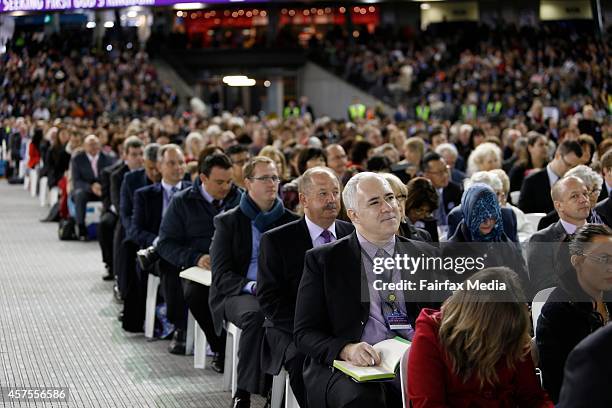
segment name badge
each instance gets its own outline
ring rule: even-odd
[[[412,327],[408,320],[407,315],[398,310],[395,310],[385,316],[389,329],[394,330],[407,330],[412,329]]]

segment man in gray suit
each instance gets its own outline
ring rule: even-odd
[[[102,187],[100,181],[100,175],[103,169],[113,164],[114,159],[110,156],[101,151],[101,146],[98,137],[92,134],[86,137],[83,145],[84,151],[75,155],[71,161],[71,171],[73,186],[72,198],[75,204],[76,216],[76,222],[78,226],[78,230],[79,240],[83,241],[87,239],[87,234],[85,226],[85,215],[87,202],[92,201],[100,201],[102,194]]]
[[[568,246],[561,243],[570,241],[577,228],[585,224],[590,212],[590,203],[587,188],[581,179],[571,176],[560,179],[554,184],[551,191],[551,195],[555,209],[559,215],[559,221],[534,234],[529,241],[528,256],[528,265],[532,290],[534,294],[543,289],[558,285],[558,276],[570,265]]]

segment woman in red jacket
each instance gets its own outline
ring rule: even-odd
[[[553,407],[552,403],[540,386],[529,351],[530,338],[529,333],[530,324],[528,311],[517,275],[508,268],[497,267],[483,270],[473,275],[468,281],[497,284],[499,291],[462,289],[455,292],[443,305],[441,311],[423,308],[416,322],[416,331],[409,354],[408,371],[408,398],[414,408],[448,407],[459,408],[506,408]]]

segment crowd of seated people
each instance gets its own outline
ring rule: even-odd
[[[48,117],[35,117],[26,109],[17,116],[0,111],[0,138],[6,141],[10,170],[18,174],[20,161],[33,163],[28,171],[44,173],[62,191],[57,216],[63,220],[74,219],[76,238],[89,240],[83,212],[88,202],[101,200],[103,212],[97,231],[107,280],[116,282],[113,296],[122,304],[121,325],[126,332],[143,332],[148,274],[162,278],[156,313],[156,337],[170,339],[169,353],[185,354],[188,310],[204,331],[211,350],[210,369],[223,373],[227,322],[243,330],[238,347],[237,391],[232,396],[232,407],[250,407],[251,394],[270,396],[270,377],[285,369],[300,407],[401,407],[401,381],[356,383],[340,370],[330,370],[337,359],[359,366],[377,366],[382,359],[374,344],[397,337],[413,342],[409,354],[408,387],[404,394],[415,406],[553,406],[573,406],[572,392],[563,382],[588,382],[593,374],[606,375],[606,367],[584,361],[584,349],[597,349],[602,339],[587,336],[609,336],[608,291],[612,289],[612,277],[607,266],[612,255],[609,194],[612,187],[612,160],[609,117],[602,117],[586,104],[578,113],[560,120],[558,138],[526,116],[492,121],[486,115],[463,121],[398,121],[386,116],[354,120],[314,118],[308,113],[281,119],[275,116],[251,117],[226,112],[209,118],[193,112],[147,116],[144,110],[116,116],[75,117],[52,108]],[[486,257],[485,270],[474,273],[434,270],[432,276],[459,282],[473,280],[505,282],[512,297],[497,304],[488,295],[465,291],[413,298],[410,292],[374,289],[377,259],[405,255]],[[543,310],[535,334],[527,308],[540,289],[556,287]],[[211,287],[180,279],[180,271],[195,266],[212,271]],[[529,214],[554,212],[559,219],[540,231]],[[582,120],[596,120],[603,140],[595,145],[596,136],[580,133]],[[606,407],[607,389],[590,390],[589,399]],[[404,276],[398,268],[381,275],[390,283],[399,283]],[[519,188],[513,191],[507,171],[524,172]],[[569,320],[578,328],[571,338],[562,331]],[[538,383],[534,367],[542,370],[543,388]],[[517,245],[529,240],[527,248]]]

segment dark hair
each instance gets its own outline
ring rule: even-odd
[[[326,164],[327,162],[325,154],[322,149],[315,147],[308,147],[299,153],[298,160],[297,164],[300,175],[304,173],[307,169],[307,162],[312,159],[322,157]]]
[[[578,142],[583,149],[584,154],[584,150],[587,146],[590,147],[590,151],[589,162],[590,164],[592,160],[597,147],[595,142],[592,136],[585,134],[583,134],[578,137]]]
[[[474,139],[476,136],[480,136],[484,137],[486,135],[485,134],[484,130],[478,127],[474,127],[471,132],[470,135],[469,141],[469,145],[473,150],[476,146],[474,144]]]
[[[40,145],[43,139],[43,130],[40,128],[36,128],[34,131],[33,137],[32,137],[31,142],[38,150],[40,147]]]
[[[389,172],[392,164],[389,158],[383,155],[376,155],[368,159],[366,167],[368,171],[377,172],[382,171]]]
[[[354,142],[351,147],[350,154],[351,162],[356,165],[361,165],[367,158],[368,152],[373,146],[368,142],[364,140]]]
[[[423,177],[416,177],[408,182],[407,186],[406,211],[406,216],[410,209],[422,207],[424,205],[428,205],[431,209],[433,211],[437,209],[439,204],[438,195],[431,181]]]
[[[229,156],[244,153],[249,151],[248,147],[242,144],[238,144],[230,146],[226,149],[225,153]]]
[[[200,163],[207,157],[214,154],[221,154],[225,151],[220,147],[212,145],[208,145],[210,146],[205,147],[200,153],[198,157],[198,163]]]
[[[425,154],[421,162],[421,169],[423,172],[427,171],[429,162],[433,161],[442,160],[442,158],[438,153],[432,152],[428,152],[430,153]]]
[[[198,164],[198,170],[200,174],[203,174],[208,177],[212,171],[213,167],[219,167],[226,170],[232,168],[232,163],[228,156],[222,153],[216,153],[206,156],[201,155]]]
[[[591,242],[595,236],[612,236],[612,229],[606,225],[602,224],[592,224],[588,223],[577,229],[569,244],[570,255],[583,255],[587,244]]]
[[[571,140],[565,140],[558,146],[557,151],[563,156],[568,154],[573,153],[578,157],[582,156],[583,152],[582,148],[579,142]]]

